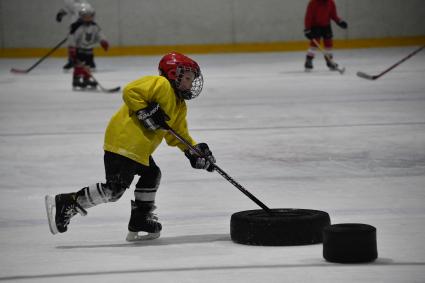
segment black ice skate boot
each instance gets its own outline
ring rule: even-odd
[[[126,240],[130,242],[135,241],[149,240],[158,238],[162,229],[162,225],[158,222],[158,218],[153,212],[157,207],[152,203],[144,203],[137,201],[131,200],[131,215],[130,220],[128,226],[129,231]],[[144,232],[148,234],[143,235],[139,235],[138,232]]]
[[[84,83],[87,87],[92,88],[96,88],[98,84],[96,81],[89,77],[90,78],[84,78]]]
[[[326,56],[323,57],[325,58],[327,67],[332,71],[333,71],[337,70],[338,66],[338,64],[333,61],[333,55],[331,54],[329,54]]]
[[[88,213],[77,203],[76,198],[77,198],[76,193],[69,193],[67,194],[60,194],[55,196],[55,197],[48,195],[45,196],[45,203],[47,214],[50,230],[52,234],[63,233],[67,231],[67,227],[69,224],[72,217],[78,213],[84,216]]]
[[[82,76],[73,76],[73,80],[72,85],[74,90],[79,89],[85,89],[87,87],[87,83],[85,81]]]
[[[314,57],[310,55],[307,55],[306,57],[306,61],[304,67],[305,65],[305,71],[309,72],[310,71],[313,69],[313,61]]]
[[[69,71],[70,69],[74,67],[73,61],[70,59],[68,59],[68,62],[63,66],[63,70],[65,71]]]

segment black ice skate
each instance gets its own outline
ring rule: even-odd
[[[86,87],[91,88],[96,88],[98,84],[97,81],[96,81],[91,78],[85,78],[84,81],[84,85],[85,83]]]
[[[327,67],[332,71],[334,71],[338,70],[338,64],[333,61],[333,56],[329,54],[329,55],[323,57],[325,58]]]
[[[304,67],[305,65],[305,70],[306,72],[310,72],[313,68],[313,58],[315,57],[308,55],[306,57],[306,61]]]
[[[137,201],[131,201],[131,215],[130,220],[128,226],[128,234],[126,240],[130,242],[137,241],[149,240],[158,238],[160,236],[160,232],[163,226],[158,222],[158,218],[153,212],[156,208],[154,204],[149,204],[141,203]],[[148,234],[139,235],[139,232],[144,232]]]
[[[63,66],[63,70],[65,71],[69,71],[70,69],[74,67],[74,65],[72,61],[73,60],[68,60],[68,62]]]
[[[72,85],[74,90],[82,90],[86,89],[88,85],[87,84],[83,77],[79,76],[74,76],[73,79]]]
[[[49,225],[50,230],[52,234],[63,233],[67,231],[67,227],[69,224],[72,217],[78,213],[84,216],[88,213],[76,202],[76,193],[70,193],[68,194],[60,194],[55,196],[55,197],[48,195],[45,196],[45,203],[46,209]]]

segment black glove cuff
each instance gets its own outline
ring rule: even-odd
[[[137,117],[139,121],[143,124],[144,127],[150,130],[155,130],[161,128],[166,128],[166,121],[170,119],[164,112],[157,103],[152,103],[147,107],[136,112]]]
[[[139,120],[145,120],[153,116],[159,109],[159,104],[155,103],[154,103],[145,108],[138,111],[137,112],[137,116]]]
[[[184,152],[186,157],[188,158],[190,162],[192,167],[196,169],[205,169],[210,172],[214,171],[214,164],[216,161],[212,153],[209,149],[208,145],[205,143],[200,143],[194,146],[194,148],[198,150],[195,153],[193,150],[189,149]],[[200,157],[197,152],[198,152],[202,155]]]

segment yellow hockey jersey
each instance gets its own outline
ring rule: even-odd
[[[118,111],[112,117],[106,129],[104,143],[104,150],[112,152],[129,158],[144,165],[149,166],[149,157],[165,138],[168,145],[178,147],[183,151],[188,148],[168,132],[160,129],[153,131],[146,129],[140,122],[137,117],[136,112],[141,109],[146,108],[149,104],[154,102],[158,103],[161,108],[170,118],[168,125],[184,138],[192,145],[196,144],[189,134],[186,119],[187,109],[185,101],[176,96],[170,83],[165,77],[159,76],[145,76],[130,83],[123,89],[123,97],[124,103]]]

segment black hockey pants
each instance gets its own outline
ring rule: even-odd
[[[149,158],[150,166],[146,166],[126,157],[105,150],[104,161],[106,180],[106,185],[112,192],[111,201],[116,201],[122,196],[126,189],[130,187],[135,175],[139,175],[140,177],[138,183],[136,184],[136,188],[153,188],[157,189],[159,185],[161,175],[160,168],[155,163],[151,155]]]
[[[94,62],[94,58],[93,49],[76,48],[76,56],[78,61],[83,63],[91,68],[95,68],[96,66]]]

